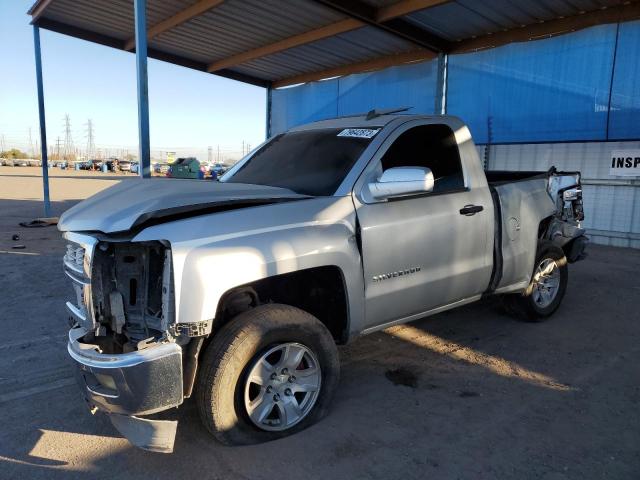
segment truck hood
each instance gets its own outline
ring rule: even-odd
[[[108,188],[67,210],[59,219],[58,228],[62,231],[96,231],[108,234],[126,231],[190,216],[272,203],[310,198],[287,189],[247,184],[210,182],[198,180],[158,179],[130,179]]]

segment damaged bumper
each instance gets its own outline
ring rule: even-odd
[[[76,377],[85,398],[90,406],[110,415],[113,424],[133,445],[153,451],[172,452],[177,422],[136,418],[162,411],[180,405],[183,400],[182,353],[181,347],[173,343],[163,343],[150,346],[142,350],[119,354],[106,354],[99,351],[98,345],[83,342],[82,338],[87,334],[87,329],[75,328],[69,331],[68,351],[77,366]]]

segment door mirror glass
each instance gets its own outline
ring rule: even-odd
[[[373,199],[380,200],[418,194],[427,193],[432,192],[434,185],[434,176],[429,168],[421,167],[396,167],[385,170],[378,180],[368,184],[369,191]]]

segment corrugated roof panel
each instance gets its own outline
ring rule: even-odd
[[[294,48],[258,59],[233,69],[245,73],[258,75],[260,71],[263,77],[266,71],[270,76],[264,77],[273,80],[285,78],[307,72],[318,71],[364,61],[378,57],[402,53],[415,50],[416,46],[411,43],[373,27],[364,27],[357,30]]]
[[[134,15],[131,0],[113,0],[112,2],[84,0],[55,0],[50,3],[43,16],[49,19],[119,39],[127,38],[133,33]]]
[[[289,0],[285,9],[281,0],[228,0],[216,8],[160,35],[152,41],[156,48],[173,49],[173,45],[179,44],[181,49],[187,54],[202,61],[212,62],[239,53],[276,42],[285,38],[336,22],[345,18],[331,10],[308,0]]]
[[[538,1],[524,0],[493,0],[489,2],[479,2],[475,0],[457,0],[445,4],[416,12],[407,16],[407,19],[416,25],[446,39],[455,41],[522,26],[578,14],[585,11],[589,11],[603,7],[622,4],[621,0],[542,0]],[[452,17],[457,20],[451,22]]]

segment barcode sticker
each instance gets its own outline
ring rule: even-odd
[[[337,136],[342,137],[346,137],[365,138],[369,139],[376,135],[381,129],[374,129],[352,128],[348,128],[350,129],[345,129],[340,132]]]

